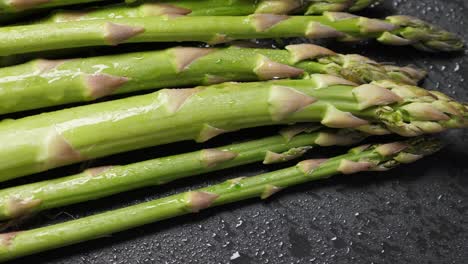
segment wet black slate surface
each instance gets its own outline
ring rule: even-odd
[[[444,135],[449,144],[441,153],[414,164],[386,173],[371,173],[335,178],[290,189],[265,202],[254,200],[205,211],[200,214],[187,216],[149,225],[101,239],[17,260],[14,263],[49,263],[57,264],[80,263],[322,263],[468,263],[468,131],[453,131]],[[330,47],[338,51],[359,53],[384,61],[397,61],[402,64],[410,63],[430,70],[430,77],[424,82],[425,87],[442,91],[467,102],[468,56],[463,53],[451,55],[422,53],[409,48],[386,47],[372,43],[367,45],[331,44]],[[39,215],[25,226],[31,227],[68,220],[221,181],[228,178],[252,175],[279,168],[253,165],[224,171],[158,187],[144,189],[100,200],[50,211]],[[362,14],[379,17],[398,13],[418,16],[458,33],[468,42],[468,0],[388,0],[383,4]],[[190,143],[181,143],[113,157],[47,173],[34,178],[57,177],[75,172],[84,167],[105,164],[118,164],[193,150],[201,146]],[[267,128],[222,137],[209,144],[220,145],[238,139],[269,133]],[[339,153],[344,149],[316,150],[311,156],[327,156]]]

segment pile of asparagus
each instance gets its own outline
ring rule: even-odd
[[[0,190],[0,218],[6,225],[41,211],[96,199],[147,186],[165,184],[174,180],[252,163],[272,164],[298,159],[313,148],[356,145],[370,136],[394,134],[409,138],[394,142],[362,145],[341,156],[301,161],[292,167],[252,177],[232,179],[223,183],[88,217],[32,230],[8,232],[0,235],[0,262],[96,238],[149,223],[224,204],[259,196],[264,199],[287,187],[340,174],[389,170],[401,164],[411,163],[439,150],[443,143],[428,134],[468,127],[468,106],[437,91],[429,91],[417,86],[427,73],[415,67],[383,64],[357,54],[340,54],[307,41],[280,49],[270,49],[241,46],[232,41],[247,39],[302,37],[310,39],[333,38],[340,41],[356,41],[372,39],[387,45],[411,45],[423,51],[455,51],[463,49],[463,43],[453,34],[416,18],[401,16],[373,19],[345,13],[360,10],[377,2],[370,0],[182,0],[129,1],[107,6],[95,0],[0,0],[0,7],[0,55],[14,65],[0,68],[0,113],[5,117],[14,112],[33,110],[41,113],[14,120],[4,118],[0,125],[0,181],[6,181],[68,165],[115,154],[179,141],[192,140],[203,143],[221,134],[259,126],[286,125],[277,134],[265,138],[135,163],[89,169],[80,174],[22,185]],[[111,46],[119,52],[119,44],[145,42],[183,42],[187,41],[208,43],[204,47],[183,43],[167,49],[86,57],[79,56],[84,47]],[[67,49],[70,59],[40,59],[59,49]],[[29,52],[36,59],[20,64],[14,64]],[[130,93],[151,90],[161,90],[136,96]],[[115,94],[129,94],[126,98],[112,100]],[[69,103],[83,103],[82,107],[66,107]],[[64,108],[54,111],[43,109],[51,106]]]

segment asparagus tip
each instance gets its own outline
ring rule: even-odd
[[[418,160],[423,158],[423,155],[420,155],[408,153],[400,153],[396,158],[395,156],[395,160],[401,163],[406,164],[412,163]]]
[[[389,169],[400,164],[407,164],[412,163],[424,157],[435,153],[442,149],[444,145],[440,140],[434,137],[418,137],[406,141],[402,144],[407,144],[407,148],[402,149],[400,153],[395,153],[397,157],[394,157],[392,161],[383,164],[383,167]]]
[[[434,52],[439,51],[444,51],[448,52],[455,51],[461,51],[464,47],[464,43],[459,37],[454,34],[429,23],[413,17],[400,15],[398,16],[393,16],[387,17],[387,21],[401,28],[395,34],[391,33],[382,35],[379,41],[389,44],[399,45],[398,37],[399,38],[403,39],[410,43],[417,48],[426,51],[430,51]]]

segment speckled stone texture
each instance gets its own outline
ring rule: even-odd
[[[13,263],[48,263],[52,264],[103,263],[293,263],[419,263],[451,263],[468,264],[468,131],[453,131],[444,135],[449,144],[441,153],[414,164],[386,173],[365,173],[358,175],[336,177],[327,181],[317,182],[287,190],[265,202],[254,200],[204,211],[197,215],[190,215],[150,225],[97,240],[21,259]],[[384,61],[413,64],[430,70],[430,77],[424,82],[425,87],[442,91],[463,101],[468,101],[468,57],[466,53],[450,54],[426,54],[410,48],[386,47],[373,43],[366,45],[355,45],[330,43],[330,47],[344,53],[359,53]],[[240,176],[247,176],[291,165],[285,164],[277,166],[246,166],[158,187],[144,189],[96,201],[54,210],[38,215],[22,226],[31,227],[63,221],[139,202]],[[369,16],[380,17],[392,14],[406,14],[418,16],[460,34],[468,43],[468,0],[386,0],[384,4],[362,13]],[[193,150],[200,146],[192,143],[182,143],[135,152],[39,175],[35,179],[66,175],[88,166],[123,163]],[[221,145],[236,140],[267,134],[267,129],[245,131],[242,135],[225,135],[205,146]],[[310,156],[321,157],[340,153],[343,149],[318,150]],[[10,183],[17,184],[30,180],[26,179]]]

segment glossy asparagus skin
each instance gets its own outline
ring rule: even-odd
[[[240,9],[244,11],[250,10],[249,14],[257,11],[261,12],[263,9],[267,12],[287,12],[295,10],[301,10],[306,9],[306,12],[316,14],[325,11],[357,11],[366,7],[377,1],[373,0],[324,0],[318,1],[314,0],[310,1],[292,0],[263,0],[259,1],[245,0],[206,0],[202,1],[190,0],[175,1],[171,0],[161,0],[156,3],[167,5],[175,5],[189,9],[200,9],[217,10],[229,9],[225,7]],[[98,3],[103,0],[2,0],[0,3],[0,14],[11,13],[18,13],[26,10],[65,6],[79,4],[94,2]],[[127,3],[140,2],[152,2],[150,1],[126,1]],[[209,11],[201,11],[201,13],[209,14]]]
[[[93,168],[76,175],[0,190],[0,220],[18,217],[48,209],[96,199],[139,188],[156,185],[161,185],[171,181],[214,171],[262,161],[266,164],[283,162],[298,158],[310,149],[322,146],[351,145],[359,142],[366,138],[367,134],[348,130],[326,130],[315,127],[301,126],[283,129],[279,135],[221,147],[150,160],[122,166],[114,166]]]
[[[345,13],[327,12],[321,16],[292,16],[265,14],[255,14],[247,16],[172,16],[168,15],[157,17],[108,19],[102,20],[78,21],[64,23],[25,25],[6,27],[0,28],[0,56],[48,50],[94,46],[110,46],[124,43],[197,41],[212,44],[223,43],[235,40],[257,38],[272,38],[305,37],[310,39],[333,38],[348,41],[364,39],[376,39],[384,44],[395,45],[412,45],[420,49],[430,51],[454,51],[463,49],[463,42],[455,35],[414,18],[403,16],[393,16],[382,20],[359,17]]]
[[[319,73],[330,74],[348,79],[357,83],[367,83],[372,81],[389,79],[394,81],[415,84],[425,76],[425,71],[411,67],[400,67],[383,65],[362,56],[337,54],[330,50],[310,44],[288,45],[285,50],[244,48],[234,47],[217,49],[181,47],[158,51],[152,51],[68,60],[36,60],[20,65],[0,69],[0,86],[2,90],[0,97],[0,114],[78,102],[92,101],[110,95],[152,89],[176,87],[190,87],[230,81],[256,81],[277,78],[305,78],[308,74]],[[107,83],[99,89],[89,90],[87,85],[94,80]]]
[[[418,87],[393,83],[389,81],[381,81],[359,86],[334,76],[316,74],[305,80],[284,80],[250,83],[227,83],[190,89],[175,89],[163,90],[150,94],[67,109],[0,123],[0,169],[0,181],[7,180],[86,160],[137,149],[185,140],[204,142],[222,133],[247,128],[271,125],[307,122],[320,122],[325,126],[333,128],[355,128],[371,134],[386,134],[392,132],[407,136],[415,136],[427,133],[435,133],[450,128],[467,127],[467,108],[439,92],[430,92]]]
[[[34,22],[53,23],[71,21],[129,17],[136,17],[157,16],[165,14],[178,15],[198,16],[235,15],[247,15],[255,13],[292,14],[319,15],[326,11],[345,12],[351,12],[358,11],[369,6],[378,1],[372,0],[325,0],[321,1],[283,0],[263,0],[259,1],[247,0],[181,0],[177,1],[173,0],[158,0],[157,2],[153,1],[141,1],[138,6],[124,4],[102,5],[98,7],[75,10],[55,10],[52,15]],[[27,19],[30,14],[37,14],[43,10],[31,8],[26,11],[9,13],[0,13],[0,23],[16,23],[22,19]]]
[[[72,10],[58,10],[52,15],[40,21],[46,23],[56,23],[74,21],[103,19],[122,18],[132,18],[169,15],[208,16],[243,16],[253,14],[293,14],[320,15],[327,11],[342,12],[351,11],[357,11],[367,7],[376,2],[375,0],[353,1],[334,0],[324,1],[281,0],[266,0],[262,1],[242,0],[162,0],[155,2],[143,2],[136,6],[121,4],[105,6],[101,6],[85,10],[74,11]]]
[[[0,235],[0,260],[4,261],[60,247],[98,238],[121,231],[186,214],[198,212],[207,208],[235,202],[256,197],[267,198],[284,188],[330,177],[337,174],[351,174],[363,171],[374,170],[388,170],[400,164],[413,162],[440,149],[440,143],[433,139],[415,139],[405,142],[399,142],[381,145],[364,146],[353,149],[347,154],[326,160],[305,160],[293,167],[252,177],[229,180],[223,183],[192,191],[178,194],[136,205],[54,225],[25,231],[4,234]]]

